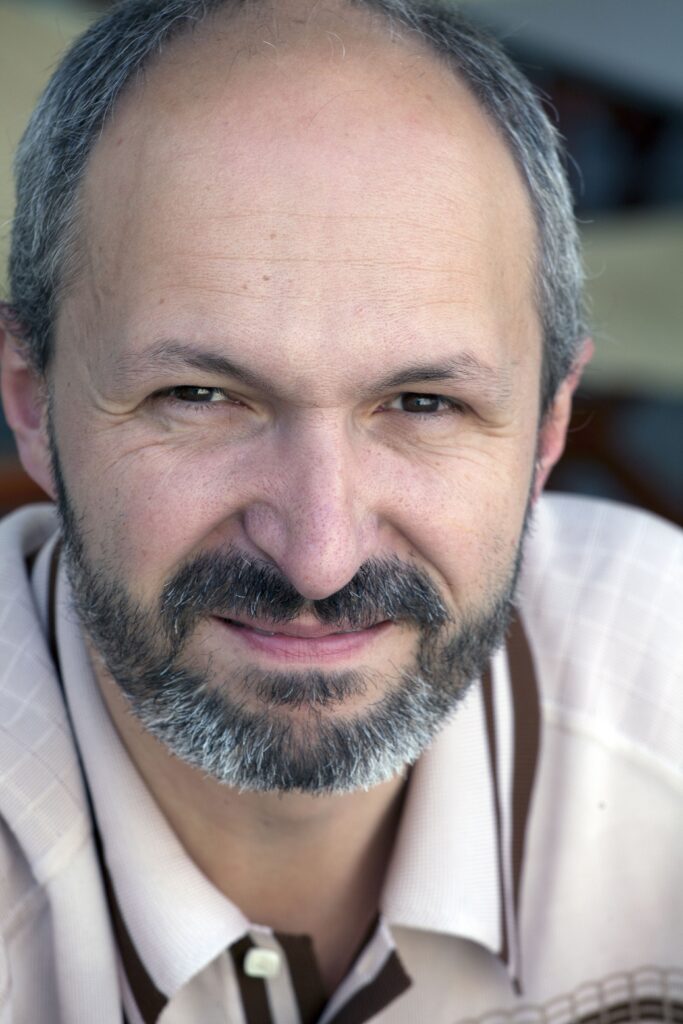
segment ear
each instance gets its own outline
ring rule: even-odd
[[[544,418],[540,428],[532,500],[537,501],[551,471],[564,451],[566,437],[571,415],[573,395],[581,379],[584,370],[594,352],[594,344],[591,338],[585,338],[568,375],[562,382]]]
[[[55,491],[52,478],[50,452],[48,438],[48,407],[46,383],[29,363],[24,353],[23,343],[10,330],[9,324],[5,322],[0,308],[0,386],[5,416],[14,435],[22,465],[31,478],[49,495],[55,500]]]

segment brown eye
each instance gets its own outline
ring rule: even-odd
[[[172,388],[168,393],[169,396],[177,401],[193,404],[205,404],[225,400],[225,395],[221,389],[213,387],[193,386],[185,385]]]
[[[419,394],[408,394],[401,396],[402,411],[417,413],[433,413],[439,411],[440,400],[438,396]]]
[[[442,396],[420,393],[401,393],[384,407],[407,413],[425,415],[436,414],[447,411],[451,411],[458,408],[456,403]]]

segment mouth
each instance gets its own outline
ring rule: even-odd
[[[262,625],[257,625],[257,620],[252,620],[245,618],[226,618],[222,621],[238,628],[252,629],[257,634],[265,636],[286,636],[307,639],[315,639],[327,636],[349,635],[361,632],[382,623],[377,623],[370,626],[343,629],[334,627],[317,622],[310,622],[296,621],[283,624],[273,624],[271,629],[264,621]]]
[[[250,648],[273,657],[299,661],[316,661],[334,659],[358,653],[392,625],[387,619],[366,627],[344,629],[316,622],[297,621],[281,624],[243,618],[216,617],[216,621],[222,625],[237,641],[245,644]]]

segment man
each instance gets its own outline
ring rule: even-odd
[[[673,528],[641,514],[575,499],[538,499],[563,446],[573,392],[591,352],[582,328],[575,229],[553,132],[526,83],[499,52],[450,10],[394,0],[252,3],[130,0],[93,27],[64,59],[30,123],[18,157],[18,202],[2,354],[3,401],[26,469],[58,503],[61,530],[51,509],[23,510],[2,525],[2,651],[0,981],[1,1021],[132,1022],[443,1022],[524,1013],[540,1020],[672,1020],[683,1010],[679,973],[683,944],[676,762],[674,560],[681,543]],[[523,553],[519,613],[512,608]]]

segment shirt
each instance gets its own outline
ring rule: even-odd
[[[311,991],[311,977],[316,971],[312,951],[258,923],[249,922],[235,905],[213,887],[185,853],[127,755],[97,689],[83,639],[73,615],[66,576],[62,568],[57,581],[57,644],[59,661],[111,879],[114,917],[120,912],[119,942],[142,967],[128,972],[134,979],[146,973],[143,984],[129,983],[123,963],[118,965],[129,1024],[159,1019],[172,1024],[191,1021],[299,1022],[309,1004],[321,1003]],[[512,707],[506,654],[501,651],[483,685],[474,689],[443,737],[414,768],[397,843],[384,890],[379,924],[344,981],[322,1012],[306,1019],[333,1024],[355,999],[379,1008],[400,995],[411,982],[401,965],[391,927],[447,932],[481,943],[509,964],[512,978],[516,961],[516,937],[509,921],[513,865],[504,858],[501,778],[512,776],[511,747],[495,746],[496,716],[502,733],[509,729]],[[244,955],[250,949],[275,951],[281,969],[272,977],[251,980],[244,972]],[[528,684],[525,728],[537,734],[538,710],[530,662],[524,662]],[[55,544],[45,546],[33,570],[37,591],[43,592]],[[437,824],[442,806],[449,804],[457,828],[450,834]],[[433,883],[443,871],[444,857],[452,864],[451,887]],[[441,834],[439,845],[424,846],[425,831],[436,824]],[[452,778],[466,774],[469,782],[453,796]],[[523,842],[525,807],[517,827],[523,831],[516,841]],[[511,982],[501,970],[501,984],[507,988]],[[524,647],[521,631],[516,630],[518,642]]]
[[[491,673],[474,690],[414,770],[383,895],[379,927],[319,1020],[398,1022],[496,1020],[674,1020],[683,1007],[681,864],[681,710],[675,666],[680,664],[680,536],[655,518],[605,504],[555,497],[541,502],[527,548],[519,603],[531,649],[526,652],[520,631],[494,660]],[[120,745],[94,685],[66,593],[58,597],[57,632],[62,668],[117,901],[145,970],[164,1000],[157,1019],[175,1024],[194,1019],[298,1021],[296,955],[259,923],[248,922],[201,874],[180,847]],[[283,970],[277,979],[258,979],[263,998],[258,1011],[245,1004],[242,961],[230,951],[245,940],[283,952]],[[395,965],[386,1003],[372,1005],[367,997],[386,964]],[[130,1024],[140,1019],[125,978],[121,980]],[[536,661],[541,699],[535,697],[531,666]],[[33,572],[37,590],[46,559]]]

